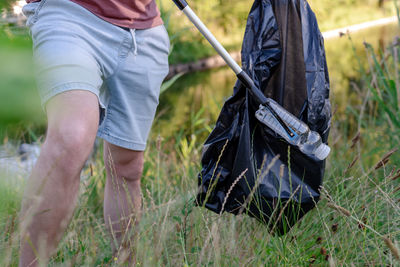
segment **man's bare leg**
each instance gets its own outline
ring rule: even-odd
[[[46,139],[42,147],[42,151],[29,179],[24,196],[21,213],[21,243],[20,266],[37,266],[41,263],[45,264],[56,248],[71,218],[76,203],[80,179],[80,172],[92,149],[98,128],[99,116],[99,106],[97,97],[91,92],[76,90],[60,94],[54,97],[47,105],[48,126]]]
[[[104,144],[104,159],[107,172],[107,177],[105,189],[104,208],[104,216],[106,224],[113,238],[118,243],[114,247],[115,252],[119,251],[119,260],[123,262],[128,261],[132,264],[134,263],[134,257],[132,249],[135,227],[140,219],[141,199],[140,179],[143,171],[143,152],[139,151],[134,151],[122,148],[106,142]]]

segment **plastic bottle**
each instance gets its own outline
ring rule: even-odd
[[[298,147],[301,152],[317,160],[323,160],[330,154],[330,147],[322,142],[320,135],[316,132],[310,130],[308,126],[303,122],[290,113],[272,99],[268,99],[268,102],[264,105],[260,105],[259,109],[256,113],[256,118],[284,139],[290,144]]]

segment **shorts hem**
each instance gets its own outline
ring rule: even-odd
[[[146,144],[141,143],[137,143],[130,141],[124,140],[120,138],[116,137],[104,132],[99,130],[97,133],[97,136],[114,145],[125,148],[130,150],[139,151],[144,151],[146,147]]]
[[[59,85],[50,90],[51,91],[41,97],[41,104],[44,111],[45,111],[45,106],[48,101],[55,96],[64,92],[78,90],[84,91],[88,91],[94,94],[95,94],[98,99],[100,107],[103,109],[105,108],[104,104],[101,101],[99,96],[99,92],[96,88],[96,87],[87,83],[77,82],[69,82],[71,83],[67,83],[60,85]]]

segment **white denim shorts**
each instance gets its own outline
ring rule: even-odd
[[[103,20],[81,6],[68,0],[44,0],[24,5],[23,12],[27,18],[27,25],[30,29],[33,41],[33,55],[38,86],[43,108],[52,97],[63,92],[73,90],[86,90],[95,94],[99,98],[100,112],[100,118],[98,136],[113,144],[132,150],[144,151],[148,136],[156,111],[161,83],[168,73],[169,38],[166,30],[163,25],[143,30],[121,28]]]

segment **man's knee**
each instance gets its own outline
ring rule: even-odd
[[[143,170],[143,162],[144,164],[143,152],[139,151],[135,151],[129,150],[115,146],[105,142],[104,151],[104,161],[108,172],[113,176],[119,179],[123,178],[126,181],[140,184],[140,180]]]
[[[45,150],[52,155],[54,160],[62,160],[59,165],[74,169],[83,167],[84,162],[86,161],[93,147],[96,134],[95,132],[82,123],[75,122],[73,125],[64,123],[49,128],[44,146]]]
[[[88,154],[92,148],[95,139],[96,133],[83,123],[85,122],[76,121],[71,124],[69,123],[60,123],[60,124],[48,129],[47,137],[46,138],[46,142],[51,143],[55,147],[72,156],[78,156],[84,154]]]
[[[46,140],[44,146],[45,150],[53,156],[55,160],[63,160],[62,164],[68,168],[75,169],[82,166],[88,157],[93,146],[97,131],[99,118],[98,100],[96,96],[90,92],[82,91],[69,91],[56,96],[46,105],[48,121],[48,126]]]

